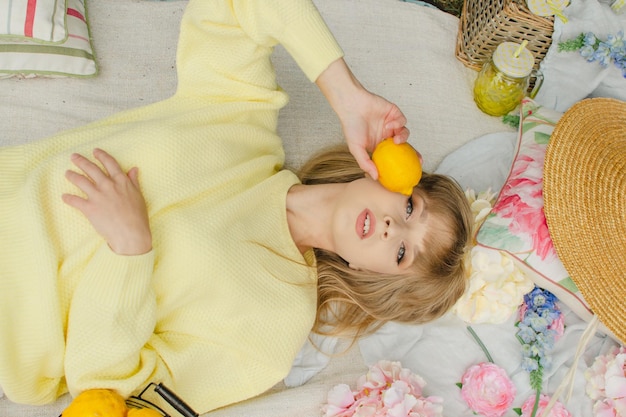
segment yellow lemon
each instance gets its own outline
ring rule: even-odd
[[[376,166],[379,174],[379,182],[388,190],[406,195],[411,195],[414,187],[418,184],[422,176],[422,168],[420,159],[418,153],[409,143],[395,144],[392,138],[387,138],[378,144],[372,155],[372,160]]]
[[[62,417],[126,417],[127,413],[127,409],[124,398],[114,391],[106,389],[92,389],[84,391],[74,398],[68,407],[62,412]]]
[[[140,409],[134,408],[129,408],[128,412],[127,417],[162,417],[162,414],[152,409],[144,408]]]

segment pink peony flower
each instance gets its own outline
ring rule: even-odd
[[[325,417],[338,417],[346,415],[345,412],[350,409],[355,402],[355,398],[353,393],[347,384],[339,384],[332,388],[327,395],[327,403],[324,409]]]
[[[357,382],[357,390],[353,392],[347,384],[339,384],[330,390],[327,397],[327,402],[322,408],[325,417],[441,417],[443,413],[442,399],[438,397],[422,397],[422,389],[426,383],[420,376],[401,366],[400,362],[381,361],[369,368],[368,373],[360,377]]]
[[[600,355],[595,359],[593,364],[585,372],[585,377],[587,381],[586,391],[590,398],[595,401],[593,408],[594,417],[626,417],[626,347],[615,347],[604,355]]]
[[[545,417],[571,417],[571,413],[563,406],[563,404],[557,401],[552,408],[549,414]],[[536,397],[534,394],[525,401],[521,408],[522,412],[521,417],[530,417],[533,409]],[[549,396],[541,394],[539,400],[538,407],[535,416],[541,416],[543,411],[549,403],[551,398]]]
[[[500,367],[492,363],[480,363],[467,369],[461,380],[462,385],[461,392],[462,397],[473,411],[486,417],[501,417],[508,411],[515,397],[516,389],[512,382],[504,370]]]
[[[554,258],[556,254],[552,241],[549,237],[547,224],[543,210],[544,203],[542,194],[543,186],[543,167],[545,156],[545,147],[537,144],[530,144],[526,150],[527,154],[516,161],[512,169],[508,183],[502,190],[494,209],[501,217],[510,219],[509,229],[513,235],[523,236],[530,241],[532,246],[539,257],[543,259]]]
[[[622,415],[617,413],[617,411],[613,403],[610,399],[605,399],[601,401],[596,401],[593,406],[593,417],[622,417]]]
[[[422,395],[422,389],[426,383],[419,375],[412,373],[408,368],[403,368],[399,362],[394,362],[382,360],[370,367],[369,372],[365,375],[361,377],[357,383],[359,391],[366,389],[372,392],[380,392],[391,386],[392,382],[397,381],[404,381],[407,385],[407,393],[414,396],[418,397]]]

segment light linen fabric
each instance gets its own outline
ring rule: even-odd
[[[29,78],[38,76],[55,77],[92,77],[97,75],[98,68],[90,37],[87,11],[83,0],[67,0],[67,9],[66,20],[67,35],[62,42],[54,43],[42,43],[36,40],[28,39],[18,41],[4,40],[0,38],[0,78],[7,78],[16,76]]]
[[[42,43],[56,43],[64,41],[67,37],[67,31],[65,25],[66,0],[3,0],[0,5],[0,39],[7,38],[11,39],[32,40]]]
[[[612,62],[606,67],[602,67],[597,61],[587,62],[578,51],[568,52],[558,52],[558,43],[574,39],[582,33],[593,32],[602,40],[606,40],[608,34],[616,35],[620,30],[626,34],[626,13],[616,14],[607,3],[596,0],[572,0],[570,4],[563,12],[568,20],[565,24],[559,18],[555,19],[553,38],[552,43],[545,57],[541,63],[540,68],[544,75],[544,83],[534,100],[538,103],[559,111],[564,112],[577,102],[587,97],[611,97],[626,101],[626,79],[618,68]]]

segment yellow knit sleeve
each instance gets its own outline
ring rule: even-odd
[[[269,1],[247,0],[190,1],[183,18],[177,56],[179,85],[178,90],[179,95],[209,98],[215,101],[271,101],[277,90],[274,70],[270,58],[275,45],[282,44],[292,56],[310,80],[314,81],[329,64],[344,55],[313,3],[309,0],[275,0]]]
[[[151,280],[154,262],[154,251],[138,256],[121,256],[112,252],[104,243],[98,250],[85,269],[84,274],[72,297],[68,322],[68,331],[66,344],[65,369],[68,388],[73,395],[90,388],[112,388],[127,396],[138,387],[143,386],[151,377],[158,366],[162,366],[155,352],[144,347],[153,333],[156,321],[156,300],[151,285]]]

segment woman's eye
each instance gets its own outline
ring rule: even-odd
[[[407,218],[412,214],[413,210],[413,201],[412,197],[409,197],[406,208],[406,216]]]
[[[401,243],[401,245],[398,251],[397,256],[397,264],[399,265],[402,261],[405,255],[406,250],[405,247],[404,243]]]

